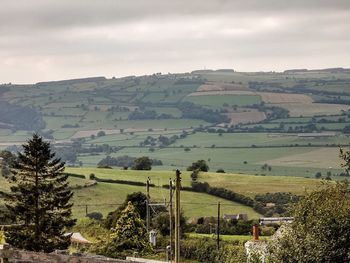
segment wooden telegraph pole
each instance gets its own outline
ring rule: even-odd
[[[170,177],[169,185],[170,195],[169,212],[170,220],[169,218],[170,224],[170,252],[169,259],[172,260],[173,258],[173,199],[173,183],[171,178]]]
[[[150,187],[150,178],[148,177],[146,184],[147,195],[146,204],[146,223],[147,231],[151,230],[150,229],[150,205],[149,207],[150,199],[149,189]]]
[[[175,263],[179,263],[180,261],[180,198],[181,178],[180,176],[181,174],[179,170],[176,170],[176,185],[175,192],[176,196],[175,211]]]
[[[218,202],[218,209],[217,214],[218,212],[217,219],[217,248],[219,251],[220,247],[220,202]]]

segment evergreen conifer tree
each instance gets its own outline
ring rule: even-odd
[[[129,201],[127,206],[122,212],[118,220],[114,229],[112,229],[107,242],[102,248],[102,252],[101,250],[100,253],[110,256],[114,257],[118,257],[129,254],[135,251],[142,253],[148,252],[152,250],[149,241],[148,243],[147,231],[142,219],[140,217],[134,205]]]
[[[71,217],[71,210],[72,204],[70,200],[73,194],[70,189],[67,180],[68,176],[63,174],[64,168],[64,163],[60,161],[50,149],[50,144],[43,141],[42,137],[35,133],[32,138],[23,145],[24,153],[19,153],[12,170],[12,175],[7,178],[11,182],[10,192],[5,196],[6,206],[12,216],[20,226],[17,228],[11,228],[5,232],[6,242],[18,248],[35,251],[39,251],[50,252],[56,249],[64,249],[68,247],[70,243],[70,236],[64,236],[64,228],[73,226],[75,222]]]

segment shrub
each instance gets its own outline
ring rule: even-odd
[[[207,172],[209,170],[209,166],[207,164],[205,160],[199,160],[197,161],[192,163],[192,165],[187,168],[187,171],[191,171],[198,170],[203,172]]]
[[[98,212],[93,212],[89,213],[85,216],[91,219],[97,220],[98,221],[102,220],[103,216],[102,213]]]
[[[97,134],[97,137],[101,137],[106,135],[107,134],[103,131],[99,131]]]

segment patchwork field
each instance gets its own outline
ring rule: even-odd
[[[337,146],[349,144],[349,138],[345,135],[350,133],[350,74],[348,70],[329,70],[294,72],[236,72],[228,70],[208,70],[166,75],[156,74],[145,76],[107,79],[102,77],[40,83],[29,85],[0,85],[0,106],[2,110],[0,117],[0,148],[15,152],[21,148],[15,147],[26,141],[34,131],[38,131],[47,140],[63,149],[59,154],[70,166],[82,166],[96,167],[99,161],[107,156],[118,157],[126,154],[132,157],[147,156],[163,161],[163,166],[154,166],[155,170],[173,169],[177,168],[184,169],[192,162],[201,159],[208,161],[211,172],[221,168],[226,171],[252,174],[283,175],[306,177],[314,177],[316,172],[326,173],[331,166],[334,174],[340,173]],[[332,137],[312,138],[299,138],[298,134],[311,133],[318,134],[322,132],[332,133]],[[266,163],[272,166],[270,171],[266,171],[261,168]],[[104,131],[106,135],[98,137],[98,131]],[[326,158],[325,153],[328,149],[332,157]],[[342,179],[334,175],[333,179]],[[186,101],[194,104],[182,103]]]
[[[201,94],[200,96],[196,95],[192,95],[185,98],[185,101],[188,101],[193,103],[211,108],[217,109],[221,108],[225,105],[230,106],[243,106],[256,104],[260,104],[261,100],[260,96],[254,95],[234,95],[230,94],[210,95],[203,95]]]
[[[232,113],[228,113],[227,115],[231,120],[230,125],[245,124],[253,123],[257,123],[262,121],[266,119],[266,117],[265,113],[252,110],[251,111]]]
[[[112,211],[122,204],[128,194],[140,191],[145,193],[146,191],[145,187],[116,184],[98,183],[97,186],[81,189],[75,191],[73,212],[75,217],[79,218],[85,216],[86,205],[88,205],[88,212],[101,212],[105,217],[108,212]],[[240,204],[211,196],[206,194],[183,191],[181,193],[183,211],[186,217],[215,216],[217,213],[217,203],[219,200],[222,204],[222,212],[231,214],[236,213],[247,213],[249,218],[258,218],[261,216],[251,208]],[[151,201],[164,203],[164,199],[169,200],[169,191],[161,188],[151,188],[150,191]]]
[[[278,104],[293,103],[308,104],[313,102],[312,98],[306,95],[302,94],[290,94],[282,93],[262,92],[256,92],[256,94],[261,96],[262,100],[266,103],[273,104]]]
[[[212,82],[208,82],[205,84],[200,86],[197,90],[198,92],[205,91],[203,92],[210,91],[215,91],[234,90],[249,90],[249,86],[245,84],[233,83],[226,83]]]
[[[337,169],[341,169],[341,167],[338,155],[339,155],[339,148],[321,148],[309,152],[292,155],[285,157],[278,158],[266,161],[269,164],[275,166],[284,166],[303,167],[307,167]]]
[[[205,181],[214,186],[227,188],[245,195],[252,197],[256,196],[258,194],[263,194],[268,192],[272,193],[277,192],[290,192],[294,194],[300,195],[304,195],[306,191],[310,191],[317,188],[323,184],[320,180],[313,179],[292,177],[280,176],[263,176],[235,174],[200,173],[200,181]]]
[[[290,192],[299,195],[303,195],[305,191],[314,189],[320,186],[321,182],[320,180],[296,177],[280,176],[261,176],[245,174],[224,173],[202,172],[199,176],[199,181],[206,182],[213,186],[223,187],[248,196],[253,197],[258,194],[261,194],[269,192]],[[97,177],[105,179],[120,179],[141,182],[146,182],[147,178],[150,177],[152,183],[156,185],[155,191],[157,191],[157,187],[165,184],[169,184],[169,178],[175,178],[175,171],[136,171],[132,170],[126,171],[118,169],[86,168],[66,168],[67,173],[68,172],[85,175],[87,177],[92,173],[96,175]],[[182,179],[181,182],[183,186],[190,186],[191,181],[190,172],[182,171],[181,175]],[[163,194],[166,199],[168,194]],[[166,192],[168,191],[163,189],[161,190]]]
[[[236,90],[210,90],[206,91],[198,91],[191,93],[187,95],[188,97],[197,96],[206,96],[225,95],[255,95],[256,93],[252,91]]]
[[[73,216],[76,218],[80,218],[85,217],[86,209],[88,213],[93,212],[100,212],[105,216],[110,212],[114,210],[123,203],[127,195],[131,193],[140,191],[146,193],[146,189],[145,187],[120,184],[98,183],[96,186],[86,187],[74,190],[73,203]],[[186,217],[215,216],[217,212],[217,202],[220,201],[221,203],[222,212],[230,214],[239,213],[247,213],[250,218],[258,219],[261,215],[257,213],[250,207],[245,206],[238,203],[232,202],[206,194],[182,191],[181,195],[182,201],[182,208]],[[151,187],[150,192],[152,202],[164,203],[164,199],[169,201],[169,191],[160,187]],[[69,177],[70,185],[74,187],[79,185],[82,186],[92,182],[89,180]],[[4,190],[8,190],[8,185],[5,179],[0,175],[0,191]],[[114,178],[119,176],[110,176],[107,178]],[[3,201],[0,197],[0,204]],[[79,170],[73,170],[75,172],[79,172]],[[66,169],[71,173],[72,170]],[[139,171],[139,175],[143,173]],[[97,173],[99,177],[101,175]]]
[[[288,103],[282,103],[278,105],[288,110],[291,117],[299,117],[301,116],[306,117],[318,115],[338,115],[342,113],[342,111],[347,111],[350,109],[350,105],[334,104],[314,103],[310,104]]]

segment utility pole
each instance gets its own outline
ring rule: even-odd
[[[181,182],[181,178],[180,176],[181,174],[179,170],[176,170],[176,185],[175,192],[176,196],[175,211],[175,263],[179,263],[180,261],[180,194]]]
[[[86,205],[85,208],[85,214],[87,217],[88,211],[88,205]]]
[[[218,202],[218,209],[217,214],[218,212],[217,219],[217,248],[219,251],[220,247],[220,202]]]
[[[150,205],[149,207],[150,199],[149,189],[150,187],[150,178],[148,177],[146,184],[147,197],[146,202],[146,223],[147,231],[151,230],[150,229]]]
[[[173,250],[173,216],[173,200],[172,202],[173,196],[173,183],[171,177],[169,182],[170,198],[170,207],[169,212],[170,220],[170,260],[172,260]]]

